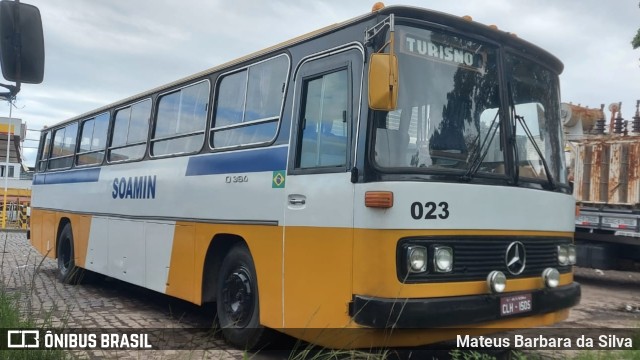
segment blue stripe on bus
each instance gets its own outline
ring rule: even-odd
[[[264,148],[253,150],[217,153],[189,158],[185,176],[195,176],[221,174],[244,173],[282,170],[286,169],[287,155],[288,147]]]
[[[81,183],[92,182],[96,182],[98,181],[101,169],[98,167],[93,168],[49,173],[42,173],[34,175],[33,185],[54,184]]]

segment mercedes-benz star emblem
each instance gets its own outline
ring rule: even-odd
[[[510,244],[507,249],[505,257],[505,262],[508,270],[511,274],[516,275],[520,274],[524,271],[526,262],[526,251],[524,246],[520,241],[515,241]]]

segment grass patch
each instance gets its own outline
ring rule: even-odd
[[[37,315],[46,315],[38,318],[34,314],[31,298],[34,289],[35,273],[40,267],[44,261],[44,257],[36,267],[33,277],[27,279],[24,273],[12,271],[6,268],[5,257],[7,253],[7,233],[5,232],[3,237],[4,243],[0,250],[3,254],[0,258],[0,270],[6,274],[8,270],[8,277],[0,276],[0,330],[0,344],[7,345],[6,330],[33,329],[43,330],[52,327],[52,312],[46,313],[38,312]],[[59,349],[45,349],[41,350],[27,349],[8,349],[4,350],[0,349],[0,360],[33,360],[48,359],[55,360],[67,358],[64,351]],[[3,281],[10,280],[17,275],[20,279],[19,284],[23,284],[14,289],[8,289]],[[40,343],[42,346],[44,340],[40,337]]]
[[[600,350],[582,351],[572,359],[575,360],[640,360],[640,328],[632,335],[633,349],[623,350]]]
[[[580,353],[573,358],[575,360],[640,360],[640,350],[593,350],[591,351],[585,351]]]
[[[38,328],[42,329],[42,327],[37,327],[34,321],[28,318],[24,319],[21,315],[19,306],[22,295],[18,292],[9,292],[4,286],[0,284],[0,329],[33,329]],[[30,350],[0,350],[0,360],[32,360],[47,359],[54,360],[66,358],[64,352],[58,349]],[[3,331],[0,336],[6,336]],[[40,339],[41,343],[44,339]]]

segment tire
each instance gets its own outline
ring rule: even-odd
[[[244,244],[238,244],[231,248],[223,260],[218,276],[216,292],[217,299],[216,304],[218,320],[222,333],[227,342],[243,350],[253,350],[267,345],[270,337],[269,331],[260,325],[259,302],[258,286],[255,268],[250,252]]]
[[[70,223],[67,223],[63,229],[58,240],[57,250],[58,279],[61,283],[68,284],[77,284],[81,277],[82,269],[75,265],[74,256],[74,247],[72,229]]]

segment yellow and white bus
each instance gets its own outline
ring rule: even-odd
[[[560,115],[559,79],[563,63],[545,51],[506,32],[463,18],[418,8],[395,6],[382,8],[59,123],[43,131],[34,181],[30,240],[35,248],[58,261],[60,281],[72,283],[83,268],[197,304],[216,303],[220,326],[227,341],[244,348],[259,346],[272,329],[323,345],[341,347],[413,346],[455,337],[454,327],[480,329],[529,327],[552,324],[565,319],[580,297],[580,286],[572,280],[575,251],[572,244],[575,204],[567,182]]]

